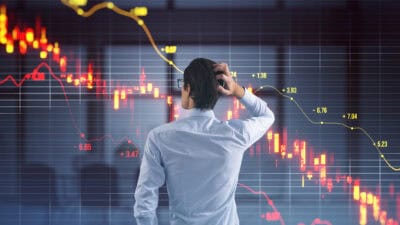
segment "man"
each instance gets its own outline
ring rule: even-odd
[[[217,64],[211,60],[199,58],[192,61],[184,72],[184,84],[181,88],[181,104],[183,108],[189,110],[186,117],[150,130],[144,149],[138,183],[135,193],[136,202],[134,208],[134,214],[138,225],[158,225],[156,211],[158,200],[158,190],[166,181],[169,197],[170,225],[239,225],[235,199],[235,193],[243,155],[245,151],[264,134],[274,121],[274,116],[266,103],[236,83],[233,79],[226,64]],[[232,95],[239,99],[253,117],[244,120],[238,120],[220,121],[214,117],[213,109],[220,94]],[[224,87],[219,84],[218,80],[223,80],[225,83]]]

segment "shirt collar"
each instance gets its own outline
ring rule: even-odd
[[[187,110],[186,117],[213,117],[214,119],[215,115],[214,113],[213,110],[209,109],[205,110],[201,110],[196,108],[192,108],[192,109]]]

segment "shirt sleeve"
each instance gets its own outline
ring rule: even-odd
[[[266,131],[270,128],[273,123],[275,119],[273,112],[269,108],[266,102],[261,99],[245,89],[245,95],[239,100],[243,104],[251,117],[244,120],[234,120],[227,122],[231,125],[237,129],[241,135],[244,140],[246,147],[246,149],[264,135]]]
[[[138,225],[156,225],[158,224],[156,212],[156,209],[158,205],[159,188],[164,184],[165,180],[165,174],[164,169],[161,163],[161,157],[160,152],[158,148],[155,143],[154,137],[151,131],[148,136],[145,144],[143,156],[140,169],[140,173],[137,186],[135,192],[134,217],[135,216]]]

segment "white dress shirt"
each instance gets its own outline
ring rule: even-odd
[[[134,215],[138,225],[158,225],[156,210],[158,203],[158,190],[166,181],[169,197],[170,225],[239,225],[239,221],[235,201],[235,195],[243,154],[251,145],[264,135],[274,121],[274,115],[265,102],[246,90],[240,101],[250,113],[251,117],[244,120],[235,120],[221,121],[216,119],[212,110],[191,109],[186,117],[158,127],[149,132],[145,146],[140,169],[140,174],[135,193]]]

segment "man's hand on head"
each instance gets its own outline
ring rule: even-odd
[[[222,79],[225,83],[225,88],[221,86],[218,86],[218,91],[223,94],[226,95],[232,95],[238,98],[242,98],[244,95],[244,88],[239,85],[238,85],[232,77],[231,73],[230,73],[228,65],[225,63],[221,63],[217,64],[214,64],[214,72],[219,72],[216,76],[217,79]]]

